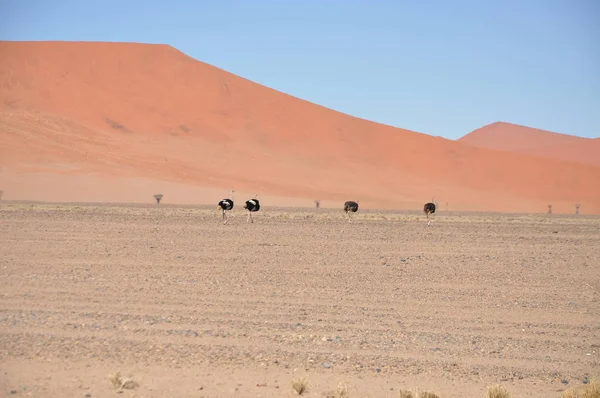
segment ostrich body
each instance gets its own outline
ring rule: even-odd
[[[430,214],[431,214],[435,213],[436,209],[436,205],[434,203],[430,202],[429,202],[425,204],[423,210],[427,217],[427,225],[430,225],[431,220],[430,219]]]
[[[351,222],[350,215],[351,211],[352,213],[356,213],[358,210],[359,206],[357,202],[351,201],[346,201],[344,204],[344,210],[346,213],[348,217],[348,221]]]
[[[245,202],[244,209],[247,209],[249,213],[248,212],[248,217],[247,222],[252,222],[253,224],[252,212],[256,212],[260,210],[260,203],[258,199],[256,194],[254,199],[251,199]]]
[[[229,211],[233,209],[234,205],[234,201],[233,199],[235,190],[232,190],[232,199],[227,198],[222,200],[218,202],[218,206],[222,211],[222,216],[224,225],[228,220],[228,216],[226,215],[226,211]]]

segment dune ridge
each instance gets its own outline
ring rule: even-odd
[[[165,191],[165,202],[211,204],[229,193],[232,186],[242,195],[258,193],[275,205],[312,205],[313,199],[321,199],[324,206],[339,206],[338,202],[349,199],[359,200],[363,208],[394,209],[416,209],[434,196],[442,209],[511,212],[543,212],[550,203],[555,212],[573,213],[574,203],[580,203],[585,214],[600,214],[600,189],[588,182],[600,179],[600,167],[474,146],[464,140],[454,141],[353,117],[274,90],[194,59],[167,45],[90,42],[0,42],[0,150],[2,155],[0,181],[6,199],[69,201],[98,201],[100,197],[124,201],[148,201],[157,190]]]
[[[458,141],[476,147],[505,151],[564,161],[600,166],[600,138],[588,138],[559,133],[503,122],[496,122],[477,129],[462,137]]]

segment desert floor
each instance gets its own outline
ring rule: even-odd
[[[309,384],[305,396],[323,397],[344,382],[351,397],[398,397],[400,389],[429,390],[443,397],[484,397],[487,386],[498,382],[517,397],[559,397],[562,391],[600,373],[600,216],[470,214],[440,212],[428,228],[418,212],[374,212],[361,209],[350,224],[341,210],[263,207],[251,225],[238,204],[226,226],[215,206],[20,203],[2,201],[0,207],[0,395],[50,397],[130,397],[293,397],[292,380],[305,377]],[[108,376],[118,371],[140,383],[136,388],[116,391]]]

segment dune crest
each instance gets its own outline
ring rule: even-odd
[[[462,137],[458,141],[475,147],[506,151],[563,161],[600,166],[600,139],[594,139],[558,133],[502,122],[497,122],[482,127]]]
[[[232,188],[273,198],[273,205],[308,203],[320,198],[323,206],[338,206],[346,200],[360,200],[361,208],[398,209],[418,209],[435,195],[442,209],[482,211],[543,212],[551,202],[555,212],[572,213],[574,204],[580,202],[585,213],[600,213],[600,189],[588,182],[600,180],[600,167],[487,149],[361,119],[319,106],[250,81],[194,59],[169,46],[129,43],[71,42],[0,42],[0,143],[1,159],[0,185],[6,199],[86,201],[96,195],[134,202],[151,197],[159,187],[172,187],[173,193],[165,192],[165,202],[214,204]],[[38,189],[40,179],[52,181],[51,188]]]

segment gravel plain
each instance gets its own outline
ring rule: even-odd
[[[295,396],[290,382],[304,376],[309,383],[305,396],[325,396],[343,382],[351,397],[398,397],[399,389],[428,390],[445,397],[484,397],[488,385],[501,384],[516,397],[559,397],[562,391],[600,375],[600,217],[583,215],[507,214],[439,212],[429,227],[420,212],[383,212],[360,210],[349,223],[340,209],[262,208],[250,225],[238,204],[225,226],[215,206],[26,203],[0,201],[0,396],[73,397],[278,397]],[[138,382],[134,389],[115,390],[108,376],[118,371]]]

